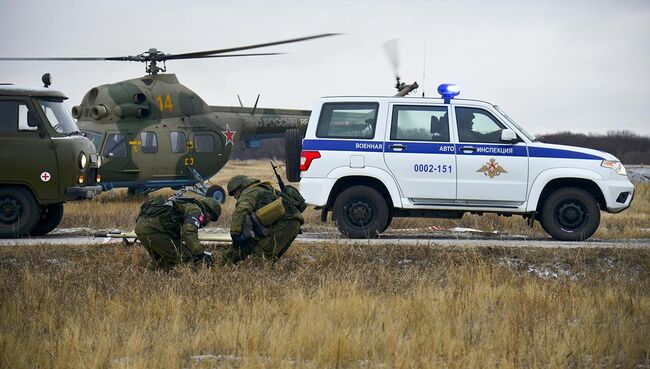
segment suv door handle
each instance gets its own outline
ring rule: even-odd
[[[461,151],[465,153],[472,153],[476,151],[476,148],[471,146],[464,146],[460,148]]]
[[[393,144],[388,147],[394,151],[402,151],[406,149],[406,145],[400,144]]]

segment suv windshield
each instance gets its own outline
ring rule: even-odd
[[[499,106],[495,105],[494,104],[494,108],[500,113],[513,125],[532,142],[537,141],[536,137],[533,135],[529,133],[519,125],[506,113]]]
[[[69,111],[63,101],[59,99],[40,98],[39,101],[42,108],[50,124],[56,132],[63,134],[71,134],[79,131],[79,130],[71,115],[68,113]]]

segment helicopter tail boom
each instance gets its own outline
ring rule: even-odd
[[[276,109],[264,108],[253,108],[230,106],[211,106],[212,111],[216,113],[226,121],[240,120],[241,124],[241,138],[251,138],[254,136],[281,137],[287,129],[295,128],[304,133],[308,124],[311,111],[307,110]]]

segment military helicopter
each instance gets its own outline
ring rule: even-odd
[[[214,175],[226,164],[235,142],[243,139],[247,148],[259,148],[262,139],[285,136],[287,178],[290,182],[300,180],[299,163],[301,138],[304,134],[311,112],[306,110],[265,109],[257,107],[260,95],[251,109],[241,106],[210,106],[195,93],[180,83],[174,74],[166,74],[166,61],[171,60],[279,55],[280,53],[232,53],[241,51],[338,35],[333,32],[311,36],[231,48],[176,54],[168,54],[153,48],[135,56],[100,57],[3,57],[0,61],[130,61],[146,63],[146,76],[95,87],[87,91],[80,105],[73,106],[72,114],[81,130],[90,138],[103,158],[100,174],[102,187],[106,190],[122,187],[128,188],[130,193],[144,193],[166,187],[176,189],[197,184]],[[225,201],[225,190],[217,185],[207,188],[207,195],[221,201]]]

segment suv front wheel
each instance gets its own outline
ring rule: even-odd
[[[556,239],[566,241],[580,241],[585,240],[592,236],[598,228],[600,220],[600,208],[595,198],[586,191],[580,188],[574,188],[572,187],[559,189],[552,193],[545,201],[542,207],[542,212],[540,221],[545,231]]]
[[[335,201],[333,209],[333,217],[338,228],[341,233],[351,238],[359,239],[368,238],[374,238],[387,227],[389,216],[389,210],[385,199],[378,191],[373,188],[361,185],[357,185],[349,188],[340,193]]]

